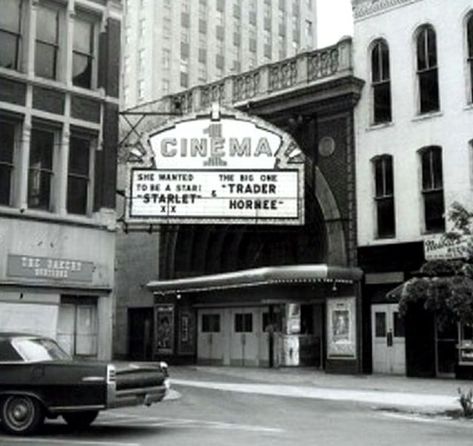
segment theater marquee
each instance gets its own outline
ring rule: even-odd
[[[151,224],[202,223],[283,224],[304,224],[304,160],[301,152],[290,135],[260,119],[243,114],[235,110],[214,108],[205,114],[182,118],[150,133],[147,138],[148,152],[141,161],[130,163],[127,196],[127,222]]]

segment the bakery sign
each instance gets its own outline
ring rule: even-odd
[[[146,152],[140,160],[129,163],[126,217],[128,223],[162,224],[189,223],[300,224],[304,223],[304,161],[302,153],[290,135],[260,119],[243,114],[235,110],[221,109],[215,106],[205,114],[183,117],[149,133],[142,145],[146,147]]]

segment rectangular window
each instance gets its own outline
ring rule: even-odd
[[[171,56],[170,49],[166,48],[163,48],[162,59],[162,65],[163,69],[167,70],[170,68],[170,64]]]
[[[278,16],[279,36],[285,36],[286,34],[286,14],[284,10],[280,9],[279,8],[278,15]]]
[[[395,237],[395,213],[394,202],[393,181],[392,156],[383,156],[378,158],[374,161],[375,177],[375,198],[377,222],[377,237],[382,238]]]
[[[73,57],[73,85],[81,87],[91,89],[93,85],[94,53],[95,40],[94,37],[94,23],[76,17],[74,24]]]
[[[59,48],[58,42],[59,26],[59,11],[57,10],[42,6],[38,6],[37,15],[37,23],[35,57],[35,75],[50,79],[56,79]]]
[[[184,88],[188,88],[189,82],[189,77],[188,73],[181,72],[180,75],[180,86]]]
[[[467,61],[469,69],[470,83],[470,97],[469,99],[470,103],[473,103],[473,14],[470,14],[467,24],[467,46],[468,50]]]
[[[440,103],[438,77],[437,52],[436,47],[436,35],[434,30],[429,26],[425,26],[419,33],[417,40],[417,68],[420,109],[420,113],[428,113],[440,110]]]
[[[138,82],[138,96],[140,101],[143,101],[145,97],[145,83],[144,79],[140,79]]]
[[[162,82],[162,91],[164,95],[169,93],[170,89],[170,83],[168,79],[163,79]]]
[[[22,7],[23,2],[19,0],[0,0],[0,43],[0,67],[16,70],[19,68],[19,64],[21,44],[21,29]]]
[[[0,205],[5,205],[7,206],[11,204],[11,198],[14,162],[15,131],[15,124],[5,121],[0,121]]]
[[[80,356],[95,357],[97,354],[98,338],[98,327],[97,298],[89,297],[82,297],[62,296],[59,308],[58,323],[58,342],[63,349],[73,356]]]
[[[239,313],[235,314],[235,332],[238,333],[251,333],[253,330],[253,322],[252,313]]]
[[[386,327],[386,313],[384,312],[375,312],[375,337],[385,337],[387,332]]]
[[[53,175],[53,160],[54,154],[55,132],[38,129],[33,129],[31,135],[28,187],[28,207],[34,209],[40,209],[49,211],[51,206],[52,181]]]
[[[306,39],[308,43],[310,43],[312,42],[313,34],[312,22],[310,20],[306,20],[305,25],[305,29]]]
[[[422,192],[424,203],[424,212],[425,230],[429,232],[443,232],[445,229],[443,185],[442,158],[442,153],[440,147],[430,147],[425,149],[421,152],[422,174]]]
[[[220,332],[220,315],[218,314],[202,314],[202,332],[205,333],[216,333]]]
[[[391,98],[390,77],[389,54],[389,49],[387,45],[384,41],[378,41],[374,46],[371,53],[371,69],[373,112],[373,120],[374,124],[379,124],[385,122],[390,122],[392,118],[391,113]]]
[[[70,139],[68,175],[67,198],[67,213],[86,215],[88,211],[88,207],[90,176],[90,167],[91,143],[90,139],[73,135]]]

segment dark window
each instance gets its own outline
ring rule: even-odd
[[[253,324],[252,313],[239,313],[235,314],[235,332],[238,333],[251,333],[253,330]]]
[[[22,1],[18,0],[0,0],[0,67],[17,70],[19,65],[21,37],[21,31]]]
[[[0,121],[0,205],[10,205],[11,193],[12,177],[14,165],[13,161],[15,137],[15,125],[11,123],[3,121]]]
[[[241,16],[241,4],[238,2],[233,5],[233,16],[236,18],[240,18]]]
[[[471,14],[468,20],[467,25],[467,37],[468,55],[467,59],[468,63],[470,79],[470,102],[473,102],[473,14]]]
[[[217,25],[216,28],[216,35],[217,39],[222,40],[224,40],[225,35],[225,31],[223,26],[219,25]]]
[[[216,67],[220,69],[223,69],[224,65],[224,60],[225,60],[223,55],[217,54],[216,57]]]
[[[188,73],[182,72],[180,72],[180,86],[186,88],[188,87],[189,77]]]
[[[14,349],[9,340],[4,340],[6,341],[0,341],[0,361],[23,361],[22,357],[20,356],[18,352]]]
[[[207,21],[203,19],[199,19],[199,32],[203,34],[205,34],[207,30]]]
[[[436,41],[436,36],[435,32],[431,26],[425,26],[420,31],[417,37],[417,71],[419,87],[420,113],[426,113],[440,110],[437,60]]]
[[[389,50],[387,44],[382,41],[377,41],[374,46],[371,53],[371,70],[373,102],[373,119],[375,124],[391,121],[391,96],[390,77],[389,54]]]
[[[202,332],[214,332],[212,333],[220,332],[220,315],[218,314],[202,314]]]
[[[395,233],[395,216],[394,197],[393,176],[392,157],[388,155],[384,155],[374,160],[375,188],[375,197],[377,221],[377,236],[380,238],[394,237]]]
[[[28,187],[28,208],[50,210],[50,205],[53,170],[53,154],[55,134],[51,131],[33,129],[31,136]]]
[[[444,207],[443,184],[442,159],[442,152],[440,147],[427,147],[421,151],[422,177],[422,192],[424,203],[424,213],[425,227],[426,231],[441,232],[445,230]]]
[[[92,86],[92,78],[94,59],[94,24],[88,21],[76,18],[74,25],[73,63],[73,85],[90,89]]]
[[[67,212],[74,214],[87,214],[87,208],[89,188],[90,156],[90,140],[83,138],[72,136],[70,139],[68,175],[67,198]]]
[[[393,317],[394,333],[394,337],[405,337],[405,330],[404,321],[402,317],[400,316],[399,312],[393,312]]]
[[[375,312],[375,337],[385,337],[386,335],[386,313],[384,312]]]
[[[58,46],[59,12],[60,11],[40,6],[37,12],[37,21],[35,59],[35,75],[50,79],[56,79],[57,73],[57,67],[59,46]]]

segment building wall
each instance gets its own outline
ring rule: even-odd
[[[441,0],[422,0],[418,1],[379,1],[370,14],[370,2],[353,2],[362,4],[355,11],[354,65],[356,75],[367,80],[361,100],[356,108],[357,182],[358,212],[358,241],[360,246],[383,243],[394,243],[420,240],[423,236],[423,215],[421,191],[421,175],[418,149],[433,145],[442,147],[442,156],[445,206],[446,210],[455,199],[467,205],[473,202],[471,127],[473,109],[467,87],[469,82],[466,64],[466,41],[465,18],[473,9],[471,0],[459,0],[446,6]],[[415,58],[415,31],[421,24],[432,24],[437,35],[438,72],[440,96],[440,111],[419,116]],[[380,154],[391,154],[393,158],[396,235],[393,239],[376,239],[373,172],[370,160]],[[379,38],[385,39],[389,46],[392,105],[392,122],[381,125],[372,125],[369,48],[373,41]]]
[[[68,337],[73,336],[74,353],[107,358],[111,356],[114,285],[116,164],[118,125],[118,106],[121,10],[120,2],[116,0],[100,1],[65,0],[56,3],[27,0],[17,0],[8,3],[14,7],[21,5],[21,25],[18,34],[20,44],[16,64],[0,58],[0,122],[14,130],[14,139],[2,134],[2,188],[0,210],[0,330],[25,331],[46,334],[57,338],[68,348],[72,346]],[[56,65],[48,64],[47,49],[38,46],[50,21],[41,22],[43,11],[54,15],[53,23],[57,23]],[[79,39],[73,35],[82,23],[90,31],[91,43],[84,44],[82,70],[74,71],[80,49],[73,46]],[[80,345],[83,339],[77,329],[79,323],[93,331],[94,341],[84,351]],[[45,130],[49,136],[48,143],[40,143],[39,130]],[[51,164],[47,159],[45,153],[51,153]],[[79,190],[72,187],[80,183]],[[40,71],[39,63],[46,71]],[[11,152],[11,164],[7,158]]]
[[[197,0],[130,0],[124,3],[126,13],[124,39],[123,80],[123,108],[128,108],[196,85],[214,81],[228,75],[250,70],[260,65],[285,58],[316,47],[316,0],[280,0],[276,1],[260,0],[227,0],[223,1]],[[188,84],[181,84],[181,73],[187,63]],[[219,69],[218,54],[223,54],[223,64]],[[265,40],[270,37],[270,47],[265,48]],[[252,7],[256,4],[256,13],[253,20]],[[201,53],[203,63],[199,62],[199,49]],[[309,25],[312,30],[311,34],[306,30]],[[200,72],[205,65],[206,73]],[[249,42],[254,39],[254,44]]]

